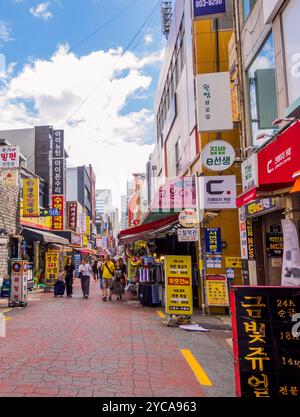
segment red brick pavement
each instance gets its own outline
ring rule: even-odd
[[[79,286],[77,281],[74,298],[70,299],[55,299],[52,294],[43,294],[39,296],[40,300],[33,302],[25,309],[13,315],[13,320],[8,322],[7,337],[0,339],[0,396],[84,397],[159,396],[183,397],[196,396],[204,396],[204,392],[181,354],[179,346],[172,334],[172,330],[163,325],[153,309],[144,309],[138,305],[118,302],[103,303],[99,294],[98,284],[91,283],[91,297],[87,300],[81,298]]]

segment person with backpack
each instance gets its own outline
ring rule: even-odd
[[[90,264],[88,261],[87,263],[85,259],[82,259],[82,262],[79,268],[79,277],[81,280],[81,285],[83,294],[83,298],[84,298],[88,299],[89,295],[90,281],[90,277],[92,273],[92,269]]]
[[[111,301],[113,282],[115,267],[114,263],[110,260],[110,256],[106,255],[105,261],[102,263],[101,268],[103,283],[103,301],[107,302],[107,297],[109,294],[109,301]]]

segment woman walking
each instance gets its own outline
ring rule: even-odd
[[[67,298],[71,298],[73,294],[73,281],[75,273],[75,267],[72,261],[72,259],[70,256],[67,260],[67,263],[65,267],[65,278],[66,290]]]
[[[126,274],[124,269],[124,265],[122,263],[120,259],[119,258],[116,262],[114,274],[113,294],[115,294],[116,295],[118,300],[122,300],[122,295],[124,292],[124,290],[126,282]]]
[[[98,280],[98,273],[97,264],[97,260],[95,259],[92,266],[92,270],[94,281],[97,282]]]
[[[83,259],[81,264],[79,268],[79,276],[81,280],[81,286],[83,294],[83,298],[84,298],[88,299],[89,295],[90,281],[90,276],[92,272],[92,269],[90,264],[84,259]]]

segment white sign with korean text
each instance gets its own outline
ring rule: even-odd
[[[243,188],[243,192],[247,192],[251,190],[253,188],[258,187],[258,162],[257,153],[252,154],[247,160],[243,162],[241,166],[242,168],[242,176]]]
[[[204,167],[210,170],[220,172],[218,171],[223,171],[229,168],[233,165],[236,156],[235,151],[231,144],[225,141],[219,140],[214,140],[216,141],[209,142],[204,148],[201,155],[202,163]]]
[[[197,228],[194,228],[190,229],[178,229],[178,242],[196,242],[199,240],[198,237],[198,230]]]
[[[236,209],[236,199],[237,195],[236,190],[236,176],[208,176],[206,177],[199,177],[199,189],[200,209],[204,210],[209,209],[215,210],[226,209]]]
[[[197,116],[198,130],[199,132],[220,131],[233,130],[232,100],[231,95],[230,76],[229,72],[202,74],[196,76],[197,108]]]
[[[18,168],[19,166],[19,157],[20,159],[19,147],[15,146],[0,146],[0,168],[7,168],[11,169],[12,168]]]

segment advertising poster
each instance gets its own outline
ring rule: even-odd
[[[222,267],[222,258],[221,256],[211,255],[206,257],[206,268],[211,269],[221,269]]]
[[[34,217],[39,217],[40,212],[39,211],[39,179],[33,178],[26,179],[28,178],[24,179],[23,180],[23,216],[24,218],[29,217],[33,218]]]
[[[46,266],[45,277],[47,281],[55,282],[59,277],[59,252],[54,251],[50,251],[46,253]]]
[[[211,307],[229,307],[229,297],[227,281],[226,276],[220,275],[207,275],[206,280],[206,289],[207,305]]]
[[[53,209],[57,209],[60,211],[60,215],[52,218],[52,229],[55,231],[63,231],[64,229],[64,196],[60,196],[54,195],[52,197],[52,207]]]
[[[238,257],[226,257],[225,260],[225,264],[226,268],[238,269],[242,269],[242,259]]]
[[[172,315],[182,315],[191,316],[193,313],[192,279],[192,268],[191,257],[187,256],[166,256],[165,262],[166,284],[166,313]]]
[[[206,254],[210,255],[220,255],[222,254],[221,235],[221,229],[219,228],[209,228],[205,230]]]
[[[300,323],[297,314],[300,310],[300,288],[260,287],[232,286],[230,290],[230,294],[233,334],[233,344],[236,386],[236,393],[237,397],[260,398],[279,398],[283,399],[300,398],[300,382],[299,378],[300,366]]]
[[[12,262],[11,283],[11,302],[16,303],[27,303],[27,292],[28,294],[27,285],[27,280],[28,276],[27,265],[28,267],[27,261],[21,261],[17,260]]]
[[[282,274],[282,286],[300,286],[300,254],[298,232],[295,224],[292,220],[286,219],[287,220],[282,220],[282,224],[284,243],[283,257]]]

